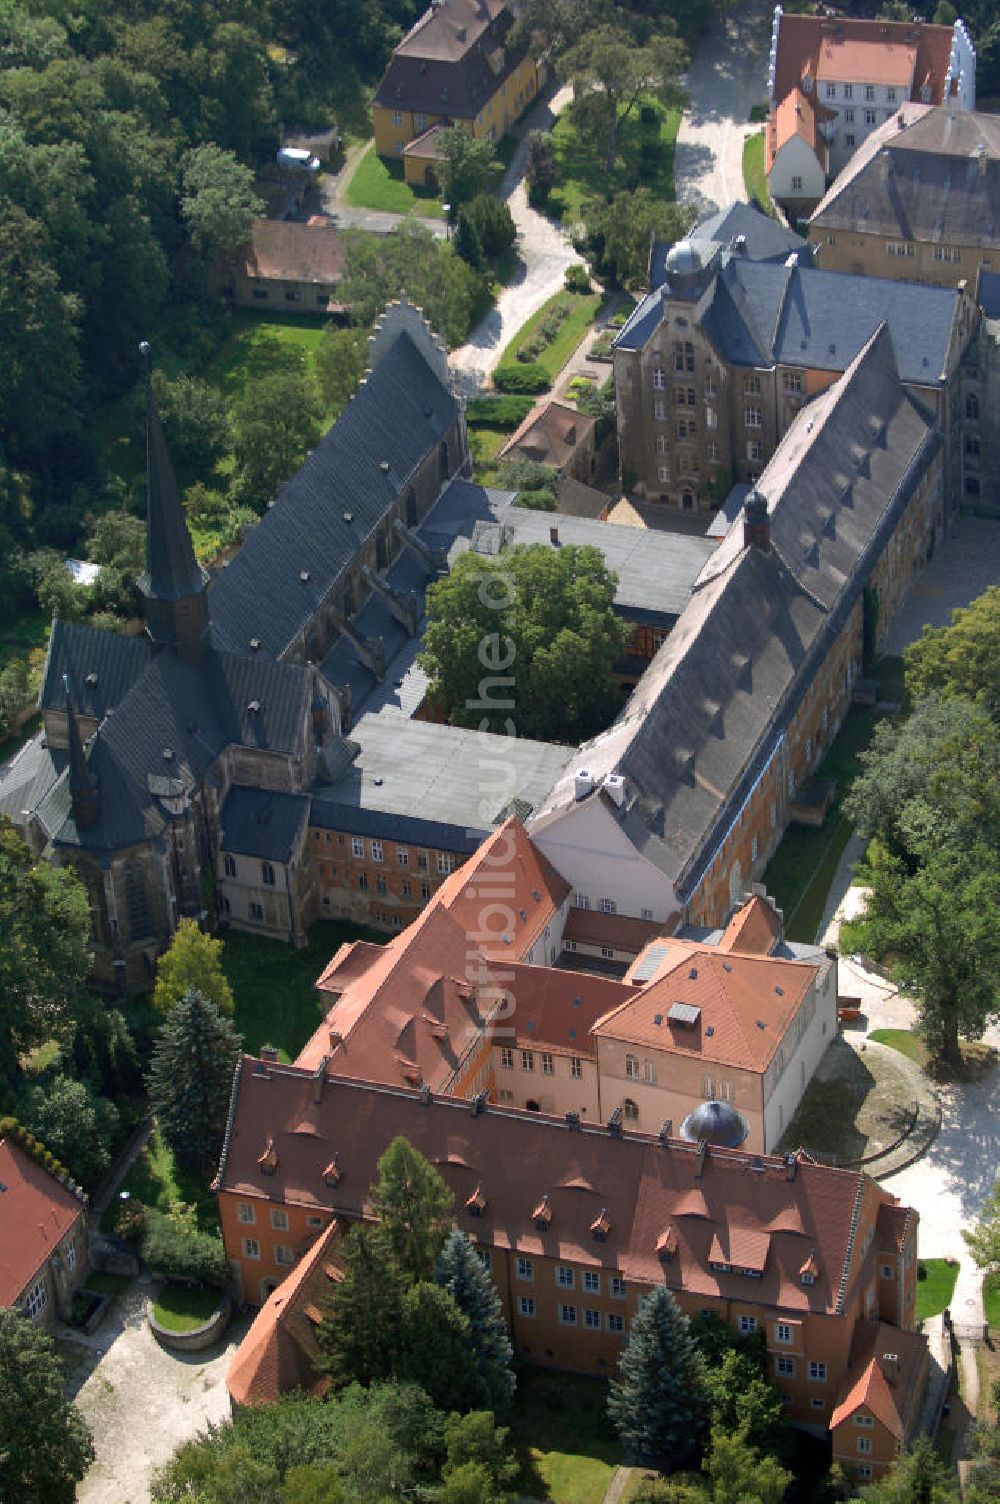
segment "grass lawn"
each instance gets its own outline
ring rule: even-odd
[[[122,1182],[122,1189],[128,1191],[131,1199],[164,1212],[176,1201],[196,1205],[199,1230],[211,1233],[218,1232],[218,1215],[216,1199],[209,1189],[207,1181],[177,1165],[172,1151],[156,1130]],[[114,1197],[101,1219],[101,1230],[107,1234],[113,1231],[119,1203]]]
[[[205,1323],[215,1313],[220,1301],[220,1292],[176,1284],[169,1284],[164,1287],[153,1306],[154,1319],[163,1327],[174,1332],[191,1331]]]
[[[672,201],[675,196],[673,171],[674,149],[681,116],[679,110],[667,110],[651,98],[639,102],[634,113],[621,125],[619,153],[613,173],[607,173],[603,148],[592,132],[579,130],[570,118],[571,110],[566,110],[560,115],[553,128],[559,172],[557,183],[549,198],[548,212],[570,225],[581,219],[583,202],[590,198],[641,186],[649,188],[657,198]],[[652,104],[657,113],[656,121],[646,124],[639,118],[643,103]],[[649,148],[658,145],[660,154],[654,159],[641,157],[643,145]]]
[[[252,310],[238,310],[232,316],[229,333],[214,358],[202,374],[204,379],[218,389],[231,408],[243,397],[251,384],[266,376],[277,373],[313,375],[315,356],[328,323],[324,318],[305,315],[295,317],[258,313]]]
[[[769,193],[765,170],[765,133],[761,131],[745,138],[743,154],[743,175],[745,188],[750,199],[756,198],[761,207],[769,213],[773,213],[773,207]]]
[[[313,983],[343,942],[360,939],[384,944],[388,935],[328,921],[314,924],[307,947],[298,949],[279,941],[235,931],[225,932],[222,965],[236,997],[235,1021],[248,1051],[255,1054],[264,1043],[277,1045],[282,1060],[292,1060],[321,1022],[321,1013]]]
[[[414,213],[427,217],[442,217],[441,200],[428,190],[415,189],[404,181],[402,162],[390,161],[377,155],[373,144],[360,160],[345,192],[346,201],[353,206],[405,215]]]
[[[983,1284],[983,1299],[985,1317],[993,1332],[1000,1329],[1000,1275],[996,1274],[986,1275]]]
[[[929,1058],[928,1052],[920,1037],[911,1031],[898,1029],[880,1029],[871,1031],[869,1038],[896,1050],[905,1055],[923,1069],[927,1065]]]
[[[557,304],[565,305],[571,310],[560,326],[555,338],[537,357],[538,363],[544,367],[551,380],[555,378],[571,356],[598,314],[603,299],[600,293],[580,294],[563,291],[554,295],[527,321],[503,352],[500,364],[516,363],[517,352],[532,336],[538,327]]]
[[[470,425],[468,431],[470,451],[473,459],[476,484],[494,484],[497,476],[496,458],[499,451],[510,437],[511,433],[484,426],[474,426]]]
[[[918,1263],[916,1303],[916,1319],[921,1320],[937,1315],[951,1304],[959,1269],[959,1262],[949,1263],[943,1259],[920,1259]]]
[[[786,935],[791,940],[814,943],[837,866],[854,828],[842,812],[842,803],[859,769],[858,754],[867,747],[880,716],[874,708],[855,707],[851,709],[816,776],[835,779],[838,791],[823,827],[789,826],[762,880],[785,914]],[[883,697],[902,700],[901,660],[883,658],[875,670]]]
[[[527,1368],[519,1373],[517,1396],[511,1426],[512,1438],[521,1467],[518,1492],[555,1504],[600,1504],[620,1459],[620,1448],[606,1420],[607,1383],[600,1379]]]

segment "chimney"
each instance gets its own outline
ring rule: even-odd
[[[335,1051],[343,1041],[343,1036],[337,1029],[329,1029],[329,1041],[331,1052]]]
[[[549,530],[550,542],[553,546],[559,546],[559,530],[557,525],[552,525]]]
[[[698,1142],[696,1154],[695,1178],[700,1180],[702,1176],[708,1148],[707,1140],[702,1139]]]
[[[580,801],[593,792],[595,785],[594,775],[589,769],[581,768],[574,773],[574,793],[576,801]]]
[[[891,159],[889,153],[883,150],[879,155],[879,171],[880,179],[883,184],[887,183],[889,179],[891,168]]]
[[[978,172],[980,176],[985,176],[987,169],[987,153],[985,144],[980,141],[975,150],[975,155],[977,160]]]
[[[266,1044],[260,1046],[260,1060],[270,1063],[277,1063],[279,1056],[278,1048],[272,1045]]]
[[[313,1075],[313,1102],[318,1105],[322,1100],[325,1086],[327,1067],[330,1059],[330,1055],[325,1055]]]
[[[785,1175],[785,1179],[790,1181],[795,1179],[797,1167],[797,1159],[795,1153],[787,1153],[784,1159]]]
[[[899,1355],[895,1353],[883,1353],[878,1361],[888,1383],[894,1387],[898,1384],[901,1374],[901,1365]]]
[[[761,492],[754,486],[749,493],[744,503],[744,546],[760,548],[765,553],[771,551],[770,530],[767,503]]]

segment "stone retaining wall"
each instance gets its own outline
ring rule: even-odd
[[[232,1316],[232,1304],[229,1295],[223,1295],[216,1311],[203,1325],[187,1331],[180,1332],[164,1328],[156,1320],[153,1313],[153,1302],[149,1303],[148,1314],[149,1326],[157,1340],[164,1347],[181,1352],[198,1352],[214,1345],[222,1335]]]

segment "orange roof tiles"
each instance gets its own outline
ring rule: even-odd
[[[648,921],[627,916],[605,914],[596,909],[585,910],[574,906],[568,912],[563,933],[563,943],[570,941],[580,944],[612,948],[624,955],[637,956],[647,943],[675,929],[679,915],[671,916],[670,920],[662,922]]]
[[[320,1104],[313,1104],[313,1075],[291,1066],[271,1065],[260,1075],[252,1059],[244,1058],[235,1090],[232,1129],[218,1179],[219,1192],[329,1210],[339,1219],[366,1217],[378,1158],[394,1137],[401,1134],[437,1166],[454,1194],[457,1224],[492,1245],[612,1269],[643,1285],[666,1281],[673,1287],[734,1300],[749,1291],[745,1276],[710,1269],[711,1243],[759,1251],[769,1239],[763,1276],[752,1286],[753,1298],[792,1311],[836,1311],[856,1201],[861,1190],[891,1203],[895,1200],[857,1172],[795,1160],[791,1179],[783,1160],[710,1147],[702,1157],[694,1145],[629,1133],[620,1135],[535,1114],[489,1107],[476,1111],[466,1102],[337,1078],[326,1080]],[[280,1162],[274,1176],[262,1179],[256,1163],[259,1142],[266,1134],[274,1135]],[[671,1221],[677,1226],[677,1251],[664,1271],[656,1246]],[[821,1270],[814,1286],[803,1286],[798,1271],[814,1246]],[[324,1184],[322,1170],[335,1151],[343,1176],[335,1189]],[[487,1201],[480,1217],[473,1218],[466,1207],[478,1188]],[[295,1129],[304,1114],[315,1113],[315,1133],[302,1134]],[[793,1209],[804,1231],[782,1229],[784,1216]],[[608,1222],[606,1237],[596,1238],[592,1227],[603,1216]]]
[[[719,950],[727,952],[738,951],[745,954],[769,955],[782,937],[781,919],[773,904],[755,894],[732,915],[719,943]]]
[[[577,1056],[593,1056],[596,1050],[591,1031],[596,1021],[634,995],[634,989],[614,980],[587,973],[537,966],[515,965],[505,969],[508,1008],[513,1006],[497,1024],[493,1034],[497,1043],[505,1043],[505,1028],[512,1031],[518,1046],[545,1048]]]
[[[64,1186],[10,1137],[0,1140],[0,1298],[0,1306],[13,1306],[62,1240],[84,1214],[85,1198]]]
[[[671,939],[662,942],[665,955],[653,979],[636,994],[594,1025],[594,1035],[660,1048],[755,1071],[764,1071],[779,1047],[791,1021],[819,972],[814,964],[737,953]],[[675,1002],[697,1007],[701,1014],[693,1027],[670,1021],[669,1012]],[[626,984],[633,977],[642,957],[626,976]]]
[[[491,960],[523,960],[571,891],[571,885],[558,873],[536,847],[519,821],[512,816],[485,840],[469,860],[446,880],[432,900],[448,910],[473,943]]]
[[[893,85],[912,79],[912,87],[917,90],[927,80],[931,90],[931,103],[942,104],[953,36],[952,27],[922,23],[802,15],[785,12],[780,19],[773,97],[781,103],[793,89],[799,89],[805,76],[828,78],[832,81]]]
[[[898,1440],[903,1440],[903,1425],[887,1381],[877,1361],[872,1358],[836,1407],[831,1417],[830,1428],[835,1428],[863,1407],[868,1409]]]
[[[825,165],[826,155],[826,145],[818,130],[818,123],[832,118],[831,112],[805,95],[798,87],[788,93],[771,114],[766,134],[765,170],[769,172],[776,156],[784,144],[795,135],[800,136]]]
[[[288,1390],[300,1388],[320,1393],[325,1386],[318,1374],[319,1347],[313,1331],[322,1315],[315,1303],[323,1291],[342,1276],[342,1271],[330,1262],[330,1254],[341,1233],[335,1220],[319,1236],[292,1271],[264,1303],[232,1360],[226,1381],[233,1404],[247,1406],[271,1403]]]
[[[905,1442],[911,1434],[920,1409],[923,1390],[920,1377],[927,1362],[927,1339],[922,1333],[898,1328],[883,1322],[859,1321],[855,1331],[850,1369],[846,1373],[830,1423],[831,1430],[851,1418],[858,1409],[865,1408],[899,1441]]]
[[[328,285],[339,283],[343,276],[345,265],[345,244],[339,231],[325,218],[314,223],[274,220],[255,220],[251,227],[251,240],[245,264],[246,275],[272,280],[294,281]]]

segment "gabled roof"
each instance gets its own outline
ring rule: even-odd
[[[863,1188],[878,1199],[893,1200],[858,1173],[796,1159],[790,1167],[781,1159],[667,1141],[508,1110],[339,1078],[327,1079],[317,1103],[311,1071],[243,1059],[234,1091],[231,1131],[216,1183],[221,1192],[333,1211],[334,1216],[353,1219],[370,1213],[369,1193],[384,1146],[401,1134],[436,1165],[455,1196],[457,1223],[481,1243],[618,1271],[628,1280],[734,1300],[747,1293],[746,1276],[709,1269],[712,1240],[770,1241],[763,1277],[752,1286],[752,1299],[793,1312],[835,1312],[857,1201]],[[656,1247],[669,1221],[677,1223],[677,1251],[664,1266]],[[821,1274],[814,1286],[803,1286],[799,1271],[810,1249],[817,1248]],[[266,1139],[274,1139],[274,1173],[262,1178],[258,1161]],[[480,1217],[473,1218],[466,1206],[478,1186],[486,1200]],[[340,1174],[336,1187],[326,1183],[323,1172],[335,1153]],[[549,1213],[543,1225],[532,1213],[544,1202]],[[603,1211],[602,1239],[591,1230]]]
[[[234,558],[213,581],[209,591],[213,643],[218,649],[249,654],[252,639],[258,640],[260,654],[275,658],[285,651],[327,598],[333,585],[377,527],[414,471],[446,433],[458,413],[458,400],[433,372],[407,332],[394,340],[343,412],[258,524]]]
[[[771,954],[782,937],[781,919],[773,903],[754,893],[749,900],[738,907],[732,916],[719,942],[720,951],[766,956]]]
[[[828,18],[820,15],[795,14],[789,11],[781,14],[771,97],[780,102],[808,76],[844,82],[898,85],[919,90],[925,82],[929,85],[932,103],[941,103],[944,97],[954,31],[948,26],[906,21],[866,20],[840,16]]]
[[[715,214],[699,222],[691,232],[692,237],[714,241],[732,251],[738,239],[742,241],[738,254],[751,261],[784,262],[792,255],[808,265],[812,252],[808,242],[754,205],[737,201]],[[650,287],[655,290],[666,281],[666,258],[673,242],[653,240],[650,258]]]
[[[840,230],[948,245],[1000,247],[1000,118],[954,108],[907,104],[864,142],[809,219],[814,231]]]
[[[832,112],[797,88],[790,91],[771,114],[766,129],[765,169],[769,173],[779,152],[792,137],[797,136],[815,153],[820,164],[825,169],[827,157],[826,144],[819,130],[819,124],[832,118]]]
[[[10,1137],[0,1138],[0,1306],[11,1306],[18,1300],[63,1239],[84,1214],[85,1197],[64,1185]]]
[[[345,262],[345,247],[340,231],[329,221],[321,219],[318,223],[277,220],[256,220],[251,227],[251,238],[245,262],[245,271],[248,276],[272,280],[303,282],[326,286],[339,282],[343,275]]]
[[[44,675],[39,697],[39,709],[63,712],[65,705],[64,677],[68,678],[74,706],[78,714],[99,721],[122,701],[147,668],[151,657],[151,644],[146,636],[133,636],[65,622],[57,618],[53,621]]]
[[[561,876],[531,840],[521,821],[511,816],[481,844],[474,858],[445,881],[435,898],[448,911],[467,934],[476,936],[478,947],[493,961],[523,960],[570,893],[571,885]]]
[[[578,448],[595,428],[597,420],[560,401],[550,399],[541,403],[531,410],[500,450],[498,459],[504,459],[514,450],[529,459],[558,469],[572,460]]]
[[[235,1354],[225,1377],[232,1405],[246,1407],[272,1403],[289,1390],[301,1390],[320,1395],[330,1383],[320,1372],[322,1354],[315,1333],[317,1304],[336,1282],[341,1271],[337,1259],[337,1246],[342,1232],[338,1222],[332,1220],[279,1286],[268,1296]]]
[[[308,796],[233,785],[228,793],[220,815],[219,847],[221,851],[287,863],[293,852],[309,816],[310,801]]]
[[[501,0],[434,0],[395,50],[373,100],[376,107],[437,115],[455,119],[472,119],[525,55],[525,45],[515,50],[506,44],[514,18]]]
[[[923,1391],[921,1377],[927,1364],[927,1339],[922,1333],[903,1329],[880,1322],[858,1322],[853,1347],[851,1365],[845,1375],[830,1422],[831,1431],[850,1419],[861,1409],[866,1409],[902,1444],[910,1438],[921,1406]],[[906,1211],[897,1204],[895,1210]]]

